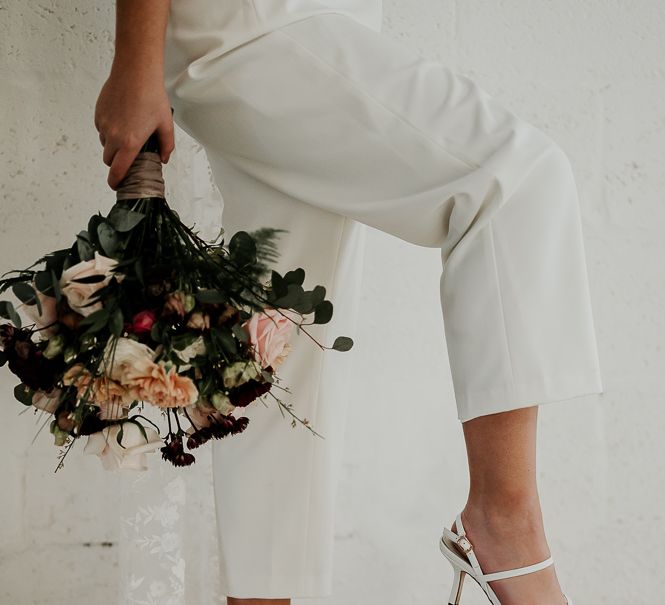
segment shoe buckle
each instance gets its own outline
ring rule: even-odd
[[[467,538],[466,535],[462,534],[456,540],[456,542],[465,553],[469,553],[473,548],[472,544],[470,542]]]

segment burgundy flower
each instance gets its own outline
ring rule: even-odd
[[[63,368],[63,360],[59,356],[53,359],[47,359],[43,353],[31,339],[29,331],[22,329],[13,329],[10,335],[8,330],[3,331],[4,351],[7,357],[9,369],[29,387],[35,390],[50,391],[55,385],[57,375]]]
[[[152,327],[156,319],[156,313],[151,310],[145,310],[134,315],[133,319],[132,328],[133,332],[139,335],[150,333]]]
[[[171,462],[175,466],[189,466],[195,462],[195,457],[190,453],[184,452],[182,438],[180,435],[171,434],[170,442],[161,448],[162,458]]]
[[[194,449],[205,443],[211,439],[220,439],[228,435],[236,434],[244,431],[250,420],[246,417],[237,418],[230,414],[226,415],[217,413],[208,417],[212,421],[210,425],[197,430],[191,434],[186,445],[190,449]]]
[[[229,390],[228,396],[232,404],[239,407],[244,407],[256,399],[270,390],[272,383],[268,382],[262,382],[251,379],[246,382]]]

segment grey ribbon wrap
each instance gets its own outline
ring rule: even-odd
[[[142,152],[138,154],[116,192],[116,200],[145,198],[148,197],[157,197],[165,199],[165,191],[164,182],[162,176],[162,162],[159,154],[155,152]]]

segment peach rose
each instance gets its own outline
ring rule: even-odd
[[[117,265],[117,261],[104,256],[95,251],[93,260],[82,261],[63,271],[60,281],[61,291],[65,296],[70,307],[81,315],[86,316],[97,310],[102,308],[101,300],[90,306],[85,306],[97,291],[108,284],[114,274],[111,270]],[[98,275],[104,276],[103,280],[93,283],[79,283],[70,280],[93,276]],[[118,280],[122,279],[123,275],[115,274]]]
[[[148,373],[141,374],[136,371],[129,376],[130,381],[128,385],[135,399],[148,402],[160,408],[177,407],[183,407],[194,403],[198,398],[198,389],[189,377],[178,375],[176,366],[171,366],[168,370],[162,361],[151,366]]]
[[[70,367],[63,375],[62,380],[63,385],[68,386],[72,385],[77,387],[79,397],[84,394],[88,386],[93,379],[90,373],[83,364],[77,363]]]
[[[106,376],[101,376],[94,379],[92,385],[90,398],[94,404],[100,408],[99,417],[106,420],[113,420],[127,417],[127,415],[131,404],[135,399],[131,390]]]
[[[89,435],[83,453],[99,455],[105,470],[129,469],[134,470],[147,470],[146,454],[154,451],[162,446],[162,441],[157,432],[149,427],[145,427],[147,442],[137,425],[132,422],[123,422],[123,423],[105,427],[102,431]],[[123,434],[121,440],[122,446],[118,444],[117,437],[122,426]]]
[[[283,308],[279,312],[275,309],[267,308],[261,312],[253,314],[242,326],[248,334],[255,351],[255,359],[264,367],[271,366],[274,370],[283,362],[291,349],[291,345],[288,341],[295,324],[281,314],[291,316],[296,322],[299,315]]]

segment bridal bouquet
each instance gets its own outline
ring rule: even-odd
[[[13,391],[18,402],[45,416],[56,446],[61,447],[57,472],[77,438],[87,436],[84,452],[99,455],[106,469],[124,468],[147,469],[145,454],[160,449],[163,458],[176,466],[188,466],[196,460],[191,451],[211,440],[244,432],[250,420],[237,412],[264,395],[271,395],[285,412],[320,437],[312,427],[274,394],[276,371],[291,349],[290,336],[294,329],[299,333],[308,314],[313,325],[326,323],[332,318],[332,306],[320,284],[310,291],[303,289],[305,272],[301,267],[281,275],[267,264],[277,256],[274,240],[280,229],[263,228],[252,233],[238,231],[224,246],[224,229],[212,243],[202,240],[166,203],[157,140],[154,134],[146,142],[116,193],[118,199],[107,216],[93,215],[71,247],[46,254],[27,269],[6,272],[0,280],[0,294],[10,289],[21,304],[15,307],[10,301],[0,301],[0,366],[5,365],[21,380]],[[311,338],[319,347],[347,351],[354,345],[350,338],[341,336],[328,348]],[[154,406],[163,422],[161,427],[146,416],[144,405]]]

